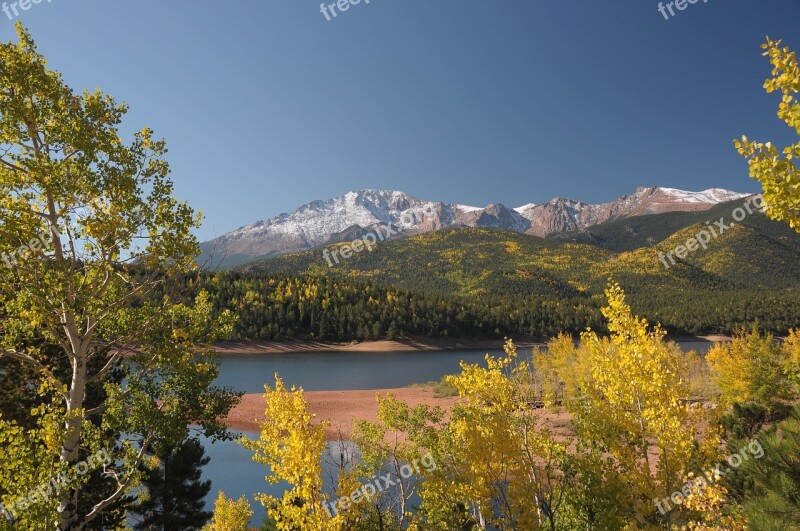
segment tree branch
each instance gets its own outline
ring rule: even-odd
[[[89,523],[102,513],[108,507],[120,499],[131,484],[131,477],[121,482],[117,478],[118,488],[114,493],[94,506],[90,512],[73,529],[80,531]],[[142,461],[146,450],[155,437],[148,434],[142,442],[141,447],[134,464],[128,463],[129,468],[138,468]]]

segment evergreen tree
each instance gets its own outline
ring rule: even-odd
[[[191,424],[200,425],[211,438],[223,438],[228,432],[221,420],[238,400],[236,393],[211,387],[219,372],[210,344],[232,328],[232,316],[211,319],[212,305],[204,294],[192,304],[179,304],[169,292],[155,300],[152,295],[174,277],[195,268],[199,245],[192,233],[201,217],[174,197],[166,146],[149,128],[133,128],[124,120],[129,108],[99,90],[78,92],[67,86],[59,73],[49,69],[28,31],[18,22],[16,42],[0,42],[0,255],[9,261],[0,276],[0,357],[33,369],[42,382],[37,388],[35,425],[23,428],[12,418],[0,417],[0,498],[6,504],[82,464],[84,456],[110,452],[106,477],[113,480],[106,496],[94,503],[84,493],[90,474],[79,474],[66,486],[59,485],[18,513],[18,529],[89,529],[137,487],[144,450],[150,443],[183,441]],[[19,404],[24,407],[31,396],[20,395]],[[103,390],[102,398],[95,402],[94,390]],[[136,131],[128,139],[123,131]]]
[[[212,518],[212,513],[203,511],[205,503],[204,498],[210,490],[211,481],[200,481],[202,467],[210,461],[198,439],[189,438],[175,446],[163,445],[150,448],[148,453],[160,461],[159,466],[146,470],[143,482],[147,489],[147,495],[142,497],[141,501],[131,512],[141,520],[133,528],[139,531],[149,531],[196,530],[201,528]]]
[[[31,411],[42,405],[43,401],[37,390],[42,383],[42,378],[33,367],[15,362],[4,358],[0,358],[0,417],[12,420],[25,429],[36,429],[36,418]],[[116,489],[115,481],[106,475],[102,469],[94,469],[87,475],[88,480],[81,486],[79,499],[80,509],[87,513],[96,505],[113,494]],[[94,520],[86,524],[85,530],[97,530],[126,529],[126,510],[133,500],[129,495],[120,498]],[[69,365],[60,358],[63,354],[56,345],[43,344],[39,341],[42,355],[55,367],[58,375],[64,378],[69,370]],[[86,394],[86,404],[90,408],[102,403],[108,397],[99,382],[93,382],[87,385]],[[89,361],[90,370],[100,370],[107,360],[99,357]],[[121,376],[117,370],[108,378],[112,381],[121,382]],[[80,455],[81,462],[86,460],[91,453],[83,450]],[[7,493],[0,487],[0,494]],[[31,347],[38,342],[30,342]],[[0,509],[0,522],[3,515]],[[95,417],[92,422],[99,422]]]
[[[760,443],[763,448],[763,457],[747,462],[746,472],[750,473],[756,487],[756,494],[745,501],[745,510],[750,522],[751,529],[761,531],[800,529],[800,407],[795,407],[790,417],[759,436]]]

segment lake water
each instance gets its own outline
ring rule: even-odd
[[[264,384],[274,384],[274,373],[278,373],[286,385],[301,387],[307,391],[330,390],[363,390],[397,388],[441,379],[445,375],[459,373],[461,360],[471,363],[481,363],[486,355],[485,351],[449,351],[445,352],[396,352],[374,353],[351,352],[287,353],[220,357],[221,373],[215,384],[248,393],[264,393]],[[249,498],[255,514],[250,524],[259,528],[266,514],[264,508],[252,498],[255,493],[262,492],[277,496],[283,492],[284,486],[267,484],[264,478],[268,471],[266,467],[251,461],[251,453],[232,441],[212,443],[201,438],[211,462],[203,470],[203,479],[212,481],[211,490],[207,498],[208,511],[212,509],[219,490],[223,490],[229,498],[236,499],[243,495]],[[694,350],[704,353],[712,344],[704,342],[680,343],[684,351]],[[529,357],[532,349],[519,349],[520,356]],[[503,352],[499,350],[490,353],[498,356]],[[244,433],[252,439],[258,435]]]
[[[274,385],[274,373],[278,373],[288,387],[297,386],[307,391],[334,390],[361,390],[396,388],[440,379],[445,375],[459,373],[461,360],[471,363],[481,363],[486,355],[485,351],[449,352],[407,352],[395,353],[334,352],[265,354],[242,356],[224,356],[220,358],[221,366],[220,375],[215,384],[221,386],[226,386],[248,393],[263,393],[265,384]],[[524,349],[519,353],[530,355],[530,349]],[[498,355],[503,351],[493,351],[492,355]]]
[[[288,353],[220,357],[221,371],[215,385],[228,387],[248,393],[263,393],[265,384],[274,385],[274,373],[278,373],[288,387],[297,386],[307,391],[377,389],[396,388],[440,379],[445,375],[459,373],[461,361],[480,363],[484,361],[486,351],[447,351],[443,352],[383,352],[379,353],[349,352]],[[229,497],[236,499],[243,495],[250,499],[254,514],[251,525],[260,526],[267,512],[252,496],[261,492],[280,497],[285,487],[281,485],[268,485],[264,478],[269,468],[251,461],[252,453],[232,441],[212,443],[201,437],[211,462],[203,468],[203,479],[212,481],[211,490],[207,498],[207,506],[210,511],[220,489]],[[520,349],[520,354],[530,356],[531,349]],[[242,433],[249,438],[258,438],[254,433]],[[497,356],[503,352],[498,350],[489,353]]]

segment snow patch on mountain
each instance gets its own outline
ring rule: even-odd
[[[626,217],[676,211],[704,210],[720,203],[734,200],[752,195],[716,188],[695,192],[662,187],[641,187],[634,193],[607,203],[593,205],[566,198],[555,198],[546,203],[530,203],[512,209],[499,203],[482,207],[421,200],[400,191],[375,189],[352,191],[332,199],[313,201],[290,212],[237,229],[218,238],[202,244],[203,256],[215,255],[227,263],[240,263],[256,258],[301,251],[328,244],[339,235],[356,228],[370,229],[381,225],[390,227],[401,234],[413,234],[438,230],[452,226],[491,227],[539,236],[560,232],[580,230],[611,220]]]
[[[713,188],[698,192],[689,192],[672,188],[668,188],[660,187],[659,190],[677,200],[694,203],[716,204],[747,197],[751,195],[746,193],[739,193],[719,188]]]

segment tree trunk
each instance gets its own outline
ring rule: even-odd
[[[62,462],[68,465],[68,472],[70,475],[79,461],[82,425],[84,420],[82,415],[75,415],[75,411],[82,409],[84,405],[87,374],[87,359],[88,343],[87,339],[79,336],[73,315],[68,312],[65,316],[65,327],[73,350],[70,354],[73,369],[67,404],[67,421],[65,425],[66,439],[62,447],[60,457]],[[78,488],[72,488],[66,492],[62,493],[59,503],[60,524],[59,528],[63,531],[70,531],[77,523]]]

